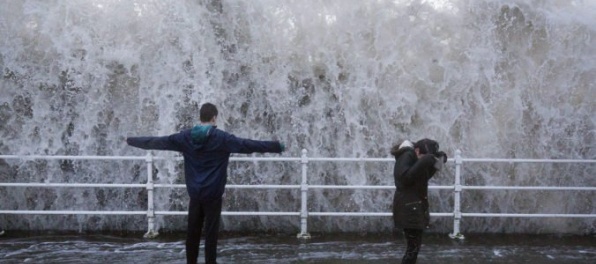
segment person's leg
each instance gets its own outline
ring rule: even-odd
[[[394,223],[393,228],[392,234],[395,238],[400,237],[403,232],[402,228],[400,228],[401,225],[398,205],[399,201],[398,200],[397,191],[394,195],[392,207],[392,218]]]
[[[201,237],[201,233],[203,226],[203,220],[205,216],[203,209],[200,202],[191,200],[189,203],[186,244],[186,250],[187,264],[196,264],[198,259],[200,242]]]
[[[216,263],[217,253],[217,242],[218,238],[219,226],[221,216],[222,204],[222,198],[217,200],[208,202],[203,204],[205,211],[205,259],[207,264]]]
[[[417,260],[417,256],[421,246],[421,242],[422,234],[423,230],[417,229],[404,229],[404,235],[406,239],[407,245],[406,251],[402,260],[402,264],[414,264]]]

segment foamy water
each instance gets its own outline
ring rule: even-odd
[[[0,10],[0,154],[117,155],[146,155],[143,151],[126,146],[123,138],[134,135],[168,135],[198,122],[198,107],[205,102],[214,102],[220,109],[219,127],[242,137],[282,140],[289,147],[284,156],[298,156],[304,147],[313,157],[388,157],[391,146],[403,139],[436,138],[451,157],[458,148],[467,157],[593,159],[596,155],[595,144],[596,80],[596,1],[453,0],[333,1],[226,0],[198,1],[42,1],[6,1]],[[144,210],[146,195],[143,190],[0,188],[1,210]],[[143,183],[146,172],[143,162],[29,161],[0,160],[0,182],[96,182]],[[592,192],[471,191],[463,193],[466,212],[543,213],[596,213]],[[494,165],[465,165],[463,183],[471,185],[596,186],[596,165]],[[137,217],[92,217],[0,216],[0,223],[8,229],[113,230],[145,230],[145,219]],[[588,233],[595,229],[594,219],[469,219],[461,227],[470,232]],[[320,163],[309,166],[309,183],[392,185],[392,164]],[[315,211],[389,211],[392,192],[314,190],[309,198]],[[231,166],[229,183],[297,184],[300,180],[299,163],[236,163]],[[225,209],[274,211],[299,210],[299,193],[290,191],[227,191]],[[313,231],[389,231],[392,223],[387,218],[361,219],[330,218],[313,220]],[[274,217],[224,218],[225,230],[296,230],[298,221],[281,221]],[[186,210],[187,198],[183,190],[169,189],[156,193],[157,210]],[[182,166],[175,162],[156,163],[156,183],[181,183]],[[432,191],[430,197],[434,212],[452,212],[452,197],[446,192]],[[184,230],[185,219],[157,217],[158,228]],[[431,184],[452,185],[452,168],[434,178]],[[439,232],[450,232],[450,221],[433,223]],[[176,154],[159,153],[172,158]]]

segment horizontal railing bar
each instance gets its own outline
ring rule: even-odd
[[[156,184],[158,183],[154,184],[154,187],[159,188],[186,188],[186,185],[184,184]]]
[[[428,189],[437,189],[450,190],[456,188],[453,186],[436,186],[430,185],[429,184]]]
[[[143,188],[147,187],[147,184],[121,184],[91,183],[0,183],[0,187],[102,187],[125,188]],[[556,190],[564,190],[568,191],[572,190],[579,191],[596,191],[596,187],[579,187],[569,186],[565,187],[537,186],[462,186],[461,189],[472,190],[543,190],[547,191]],[[396,188],[394,186],[372,185],[309,185],[308,187],[312,189],[371,189],[392,190]],[[301,185],[226,185],[226,188],[231,189],[299,189]],[[154,184],[154,188],[186,188],[185,184]],[[454,189],[454,186],[429,186],[429,189],[440,189],[449,190]]]
[[[559,217],[564,218],[596,218],[596,214],[523,214],[495,213],[461,213],[462,216],[469,217],[537,217],[542,218],[546,217],[559,218]]]
[[[310,189],[380,189],[393,190],[397,187],[386,185],[388,186],[382,185],[308,185],[309,190]],[[429,189],[447,189],[449,190],[454,189],[454,186],[428,186]]]
[[[230,161],[300,161],[303,159],[296,157],[230,157]],[[173,161],[183,161],[183,158],[181,157],[168,158],[162,157],[164,158],[159,158],[160,160]],[[158,159],[156,155],[155,157],[157,159]]]
[[[336,161],[337,162],[390,162],[396,160],[389,158],[327,158],[323,157],[319,158],[308,157],[303,159],[301,158],[294,158],[272,157],[231,157],[229,161],[297,161],[299,162],[304,160],[308,162]],[[182,161],[184,158],[179,157],[175,158],[163,158],[161,159],[171,160]],[[454,162],[454,160],[448,160],[448,161]]]
[[[14,159],[33,160],[37,159],[52,160],[146,160],[148,156],[95,156],[91,155],[85,156],[59,155],[0,155],[0,159]],[[301,161],[301,158],[295,157],[231,157],[229,161]],[[154,160],[172,160],[181,161],[184,160],[180,157],[173,157],[153,156],[149,156]]]
[[[309,190],[310,189],[373,189],[390,190],[395,189],[395,186],[390,186],[370,185],[355,185],[351,186],[347,185],[308,185]]]
[[[68,211],[29,210],[0,210],[0,214],[25,214],[48,215],[147,215],[146,211]],[[529,214],[487,213],[461,213],[462,216],[467,217],[527,217],[546,218],[550,217],[557,218],[596,218],[596,214]],[[309,212],[309,216],[392,216],[392,213],[380,212]],[[253,212],[231,211],[224,211],[221,215],[240,216],[299,216],[300,212]],[[187,215],[187,211],[155,211],[155,215]],[[454,215],[453,213],[430,213],[431,216],[444,217],[450,217]]]
[[[104,187],[137,188],[146,188],[148,184],[105,184],[97,183],[99,184],[89,183],[0,183],[0,187]],[[301,185],[227,185],[226,188],[233,189],[299,189]],[[185,184],[154,184],[154,187],[186,188]]]
[[[301,161],[301,158],[297,157],[230,157],[230,161]]]
[[[358,162],[388,162],[395,161],[395,159],[393,158],[343,158],[339,157],[339,158],[318,157],[307,157],[306,159],[309,161],[314,161],[318,162],[323,161],[331,161]]]
[[[62,155],[0,155],[0,159],[51,159],[92,160],[146,160],[148,156],[104,156],[90,155],[84,156]],[[517,159],[495,158],[462,158],[462,162],[491,162],[520,163],[596,163],[596,159],[589,160],[579,159]],[[383,162],[390,162],[395,160],[391,158],[338,158],[316,157],[307,157],[306,161],[345,161],[352,162],[356,161]],[[295,157],[231,157],[230,161],[301,161],[303,158]],[[154,160],[182,160],[182,157],[174,157],[150,156]],[[451,158],[447,160],[453,163],[454,159]]]
[[[381,212],[375,213],[377,212],[309,212],[308,215],[311,216],[392,216],[392,213],[385,213]]]
[[[546,186],[542,187],[538,186],[462,186],[461,189],[474,190],[565,190],[588,191],[596,191],[596,187],[577,187],[573,186],[559,187],[554,187]]]
[[[309,212],[308,215],[311,216],[390,216],[394,215],[392,213],[384,212]],[[452,213],[430,213],[431,216],[445,217],[449,217],[455,215]]]
[[[88,211],[56,210],[0,210],[0,214],[24,214],[47,215],[147,215],[147,211]]]
[[[114,184],[96,183],[98,184],[92,183],[0,183],[0,187],[103,187],[126,188],[143,188],[147,187],[147,184]]]
[[[229,211],[222,211],[222,215],[227,216],[298,216],[301,214],[298,212],[263,212]],[[188,215],[188,212],[184,211],[155,211],[154,213],[157,215]]]
[[[516,159],[494,158],[462,158],[462,162],[494,162],[499,163],[497,162],[506,163],[596,163],[595,159],[591,160],[575,159]]]
[[[147,211],[67,211],[38,210],[0,210],[0,214],[26,214],[33,215],[31,214],[40,215],[147,215]],[[298,216],[301,214],[298,212],[253,212],[231,211],[224,211],[221,215],[248,216]],[[159,215],[186,215],[189,213],[185,211],[155,211],[154,214]]]
[[[147,156],[106,156],[88,155],[84,156],[62,155],[0,155],[0,159],[23,159],[27,160],[34,159],[44,159],[53,160],[57,159],[86,160],[146,160]],[[462,162],[487,162],[522,163],[596,163],[596,159],[589,160],[579,159],[517,159],[495,158],[462,158]],[[306,161],[325,161],[370,162],[390,162],[395,160],[392,158],[347,158],[307,157]],[[230,161],[302,161],[302,158],[296,157],[231,157]],[[182,160],[181,157],[150,156],[154,160]],[[450,158],[447,162],[454,162],[454,159]]]
[[[302,186],[298,185],[234,185],[228,184],[227,186],[226,184],[226,189],[298,189]],[[154,184],[154,187],[167,188],[186,188],[186,184]]]
[[[32,160],[36,159],[53,160],[145,160],[147,156],[80,156],[58,155],[54,156],[44,155],[0,155],[0,159],[15,159]],[[154,159],[159,159],[162,157],[151,157]]]
[[[579,218],[589,218],[596,217],[596,214],[506,214],[484,213],[462,213],[462,216],[485,217],[490,217],[494,216],[503,217],[556,217]],[[308,216],[393,216],[393,213],[375,212],[309,212]],[[222,212],[222,215],[238,215],[251,216],[266,215],[273,216],[277,215],[284,216],[299,216],[300,212]],[[181,211],[155,211],[155,215],[187,215],[189,212]],[[452,217],[454,213],[430,213],[431,216],[440,217]]]
[[[0,155],[0,159],[18,159],[31,160],[35,159],[56,160],[146,160],[147,156],[102,156],[90,155],[84,156],[62,155]],[[395,161],[391,158],[324,158],[326,157],[319,158],[307,157],[306,161],[359,161],[376,162],[380,161],[384,162]],[[230,161],[302,161],[302,158],[298,157],[230,157]],[[151,156],[153,160],[169,160],[182,161],[183,157],[173,157]]]
[[[222,212],[222,215],[239,216],[299,216],[301,212],[234,212],[228,211],[226,212]]]
[[[226,185],[226,188],[235,189],[299,189],[302,187],[299,185]]]

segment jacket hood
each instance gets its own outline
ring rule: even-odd
[[[190,134],[192,142],[195,147],[195,148],[199,148],[203,146],[208,140],[213,128],[215,128],[215,126],[211,125],[197,125],[192,128]]]
[[[401,143],[393,146],[391,149],[390,153],[397,158],[398,157],[404,153],[408,151],[413,151],[414,149],[412,143],[406,140]]]

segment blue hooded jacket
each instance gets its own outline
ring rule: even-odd
[[[264,152],[281,153],[284,147],[277,141],[260,141],[240,138],[219,129],[211,125],[198,125],[194,127],[169,136],[157,137],[133,137],[127,138],[127,143],[132,146],[144,149],[167,150],[181,152],[184,158],[185,180],[189,197],[194,200],[207,201],[220,199],[223,195],[227,179],[227,170],[229,159],[231,153],[242,153],[247,154],[255,152],[266,153]]]

